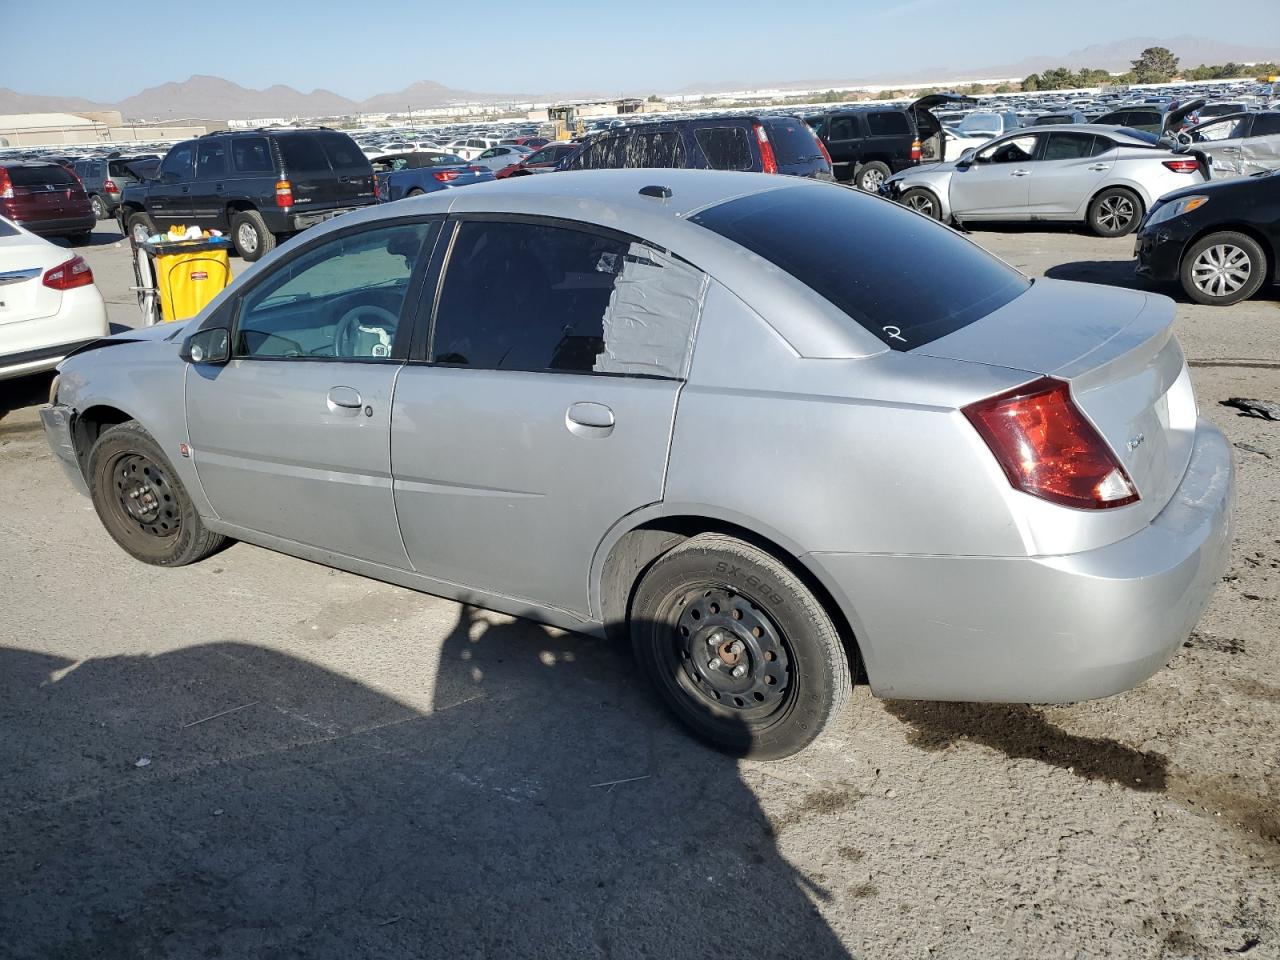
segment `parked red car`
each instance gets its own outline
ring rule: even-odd
[[[533,150],[540,148],[551,142],[549,138],[537,136],[519,136],[514,138],[502,139],[499,144],[508,145],[518,145],[525,146]]]
[[[495,176],[499,179],[515,176],[529,175],[554,171],[558,162],[566,156],[580,149],[582,143],[562,142],[551,142],[527,156],[519,162],[508,166],[496,172]]]
[[[74,244],[88,244],[97,219],[82,183],[72,171],[56,163],[29,161],[0,161],[0,214],[39,236],[67,236]]]

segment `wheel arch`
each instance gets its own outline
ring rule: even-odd
[[[1153,200],[1146,189],[1137,182],[1125,179],[1106,182],[1100,186],[1089,195],[1083,207],[1083,213],[1086,219],[1089,211],[1099,196],[1105,192],[1114,189],[1124,189],[1136,195],[1142,207],[1140,213],[1143,217],[1151,207]]]
[[[1277,261],[1277,251],[1265,235],[1250,224],[1225,221],[1206,226],[1188,238],[1179,255],[1179,268],[1188,251],[1197,243],[1206,237],[1217,233],[1232,232],[1239,233],[1251,238],[1259,245],[1267,259],[1267,276],[1273,279],[1280,278],[1280,265]]]
[[[592,567],[591,607],[612,639],[625,639],[630,605],[640,580],[652,564],[670,550],[694,536],[709,532],[734,537],[765,551],[788,568],[810,590],[838,629],[857,682],[865,676],[865,663],[857,640],[862,626],[837,599],[839,591],[820,568],[809,561],[801,549],[782,534],[745,517],[733,517],[705,507],[671,508],[646,509],[630,515],[613,528],[599,547]]]
[[[81,473],[87,478],[87,469],[89,454],[98,438],[107,428],[132,420],[137,419],[119,407],[103,403],[96,403],[77,413],[71,423],[71,435]]]

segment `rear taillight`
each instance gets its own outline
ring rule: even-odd
[[[775,155],[767,134],[762,125],[757,123],[752,125],[760,147],[763,168],[763,172],[767,174],[775,174],[779,171]]]
[[[1122,506],[1138,501],[1139,496],[1126,472],[1100,435],[1077,408],[1064,381],[1046,377],[963,408],[963,412],[991,450],[1013,487],[1026,493],[1068,507],[1098,509]]]
[[[1194,159],[1177,159],[1173,160],[1164,161],[1164,165],[1170,170],[1176,173],[1190,174],[1196,172],[1199,168],[1199,162]]]
[[[376,175],[372,177],[373,194],[376,201],[381,199],[381,192],[380,183]]]
[[[921,142],[917,137],[912,143],[910,157],[912,161],[918,161],[922,159],[922,146]]]
[[[0,167],[0,199],[14,199],[14,193],[12,183],[8,173],[6,169]]]
[[[113,193],[120,192],[118,187],[112,179],[106,179],[103,184],[103,189],[104,191]]]
[[[44,286],[56,290],[65,290],[92,285],[94,281],[93,275],[89,266],[81,256],[75,256],[69,260],[45,272],[42,282]]]
[[[437,181],[446,182],[454,180],[458,178],[460,174],[457,170],[444,170],[442,171],[435,171],[431,174]]]
[[[281,179],[276,182],[275,188],[276,206],[282,208],[290,207],[294,204],[291,182],[286,179]]]
[[[811,129],[812,134],[823,158],[824,158],[829,165],[834,165],[828,149],[819,135]]]

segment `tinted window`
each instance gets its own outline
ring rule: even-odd
[[[72,172],[56,164],[34,166],[15,166],[7,168],[10,181],[14,187],[27,187],[49,185],[65,187],[78,185],[78,181]]]
[[[127,161],[117,160],[113,160],[108,162],[108,175],[113,178],[132,181],[137,179],[136,174],[127,166]]]
[[[614,169],[624,167],[628,137],[624,135],[600,138],[587,145],[587,146],[572,165],[574,169]]]
[[[191,142],[179,144],[172,148],[166,156],[160,169],[160,173],[162,178],[172,175],[180,179],[188,179],[191,174],[195,143]]]
[[[330,172],[330,167],[325,152],[318,137],[310,134],[295,134],[279,137],[278,142],[285,169],[290,173],[305,172]]]
[[[704,282],[703,274],[683,261],[635,241],[544,224],[476,221],[461,223],[452,248],[438,308],[431,353],[437,363],[496,370],[551,371],[684,377]]]
[[[910,133],[910,127],[905,113],[896,112],[871,112],[867,114],[868,128],[871,136],[905,135]]]
[[[836,116],[831,119],[828,139],[833,141],[854,139],[859,137],[857,117],[850,115]]]
[[[634,135],[630,148],[627,166],[651,168],[679,168],[685,165],[685,153],[680,132],[672,130],[650,133],[638,133]]]
[[[782,269],[821,295],[893,349],[907,350],[956,331],[1013,300],[1030,286],[1026,278],[950,229],[856,191],[821,187],[798,187],[757,194],[717,205],[693,216],[691,220],[726,237]]]
[[[1049,133],[1042,159],[1046,161],[1082,159],[1093,155],[1094,138],[1091,134],[1071,133]]]
[[[821,158],[821,153],[814,135],[809,127],[799,119],[786,118],[778,120],[768,120],[764,123],[778,162],[785,164],[799,163]]]
[[[211,179],[224,176],[226,169],[225,145],[221,140],[202,140],[198,146],[196,172],[197,178],[206,179]]]
[[[1159,144],[1159,137],[1147,131],[1138,130],[1126,127],[1122,127],[1117,132],[1150,145],[1155,145]]]
[[[236,327],[236,356],[273,358],[319,357],[334,358],[390,358],[410,277],[427,237],[438,224],[416,223],[374,229],[329,240],[276,269],[272,276],[245,296]]]
[[[245,173],[273,173],[275,169],[269,142],[266,137],[243,137],[232,140],[232,151],[233,165],[237,171]]]
[[[338,133],[318,133],[313,138],[320,144],[326,155],[332,168],[338,171],[362,171],[367,173],[369,168],[368,160],[352,140],[348,136]]]
[[[747,130],[742,127],[708,127],[695,130],[695,139],[705,155],[708,166],[717,170],[730,170],[737,171],[750,170],[754,163]]]
[[[1254,119],[1252,136],[1268,136],[1280,134],[1280,113],[1265,113],[1257,115]]]

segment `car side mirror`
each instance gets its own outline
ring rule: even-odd
[[[226,364],[230,358],[230,330],[222,327],[214,327],[200,330],[185,339],[180,355],[185,362],[218,365]]]
[[[969,167],[975,161],[976,149],[971,147],[964,150],[956,162],[957,168],[964,169]]]

